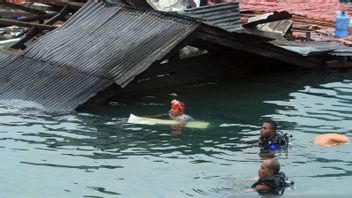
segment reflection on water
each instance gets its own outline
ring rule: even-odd
[[[94,112],[81,113],[47,114],[34,104],[15,101],[0,101],[0,152],[2,179],[2,197],[80,197],[221,197],[258,196],[247,188],[254,182],[262,159],[258,154],[256,143],[262,121],[266,118],[271,117],[279,122],[280,130],[293,135],[288,151],[277,154],[283,170],[295,183],[294,187],[286,190],[284,195],[348,195],[352,192],[348,185],[352,175],[351,144],[327,148],[313,145],[312,140],[315,135],[326,132],[341,132],[351,138],[352,98],[352,80],[348,79],[351,73],[309,73],[298,72],[289,74],[277,73],[247,77],[242,79],[208,83],[196,86],[167,90],[157,93],[149,93],[136,98],[117,101],[108,107],[102,107]],[[186,103],[187,113],[198,119],[210,122],[211,126],[205,130],[184,128],[181,134],[175,135],[168,126],[151,126],[128,124],[127,119],[130,113],[138,115],[154,115],[166,112],[170,101],[176,95]]]

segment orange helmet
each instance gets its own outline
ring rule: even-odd
[[[171,108],[173,109],[177,109],[181,111],[182,112],[184,112],[185,108],[185,107],[184,103],[179,101],[175,99],[171,101]]]

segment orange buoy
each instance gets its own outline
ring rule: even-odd
[[[347,143],[349,142],[349,138],[347,136],[335,133],[326,133],[328,134],[324,134],[316,136],[313,141],[314,143],[322,146],[333,146],[339,144]]]

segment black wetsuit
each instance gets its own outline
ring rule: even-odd
[[[275,135],[273,139],[263,138],[259,137],[258,143],[261,152],[268,152],[277,150],[283,147],[287,147],[288,145],[288,135],[286,134],[284,135],[283,133],[279,132],[275,132]]]
[[[261,185],[266,185],[271,187],[271,189],[267,191],[258,191],[259,194],[283,194],[285,187],[287,186],[286,181],[286,177],[284,173],[283,172],[279,172],[278,174],[260,179],[251,186],[253,188],[254,188],[258,185],[263,184]]]

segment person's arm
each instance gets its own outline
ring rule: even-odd
[[[255,186],[254,189],[258,192],[266,192],[270,191],[272,187],[268,185],[263,184],[259,184]]]

